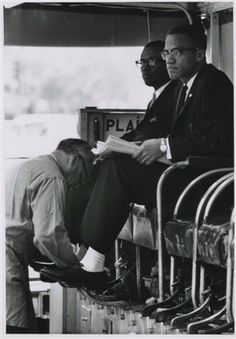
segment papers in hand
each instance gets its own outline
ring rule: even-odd
[[[96,155],[105,155],[110,153],[111,152],[115,152],[129,154],[131,155],[135,153],[139,148],[139,146],[131,142],[126,141],[115,136],[111,135],[109,135],[105,142],[99,141],[97,142],[96,146],[97,147],[92,149],[92,152]]]

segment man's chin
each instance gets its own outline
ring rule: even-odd
[[[146,85],[152,87],[153,87],[153,82],[147,79],[143,79]]]
[[[169,70],[171,71],[168,71],[169,78],[172,80],[180,79],[179,78],[179,74],[176,72]]]

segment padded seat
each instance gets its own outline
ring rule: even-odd
[[[157,249],[157,235],[156,208],[151,209],[147,209],[144,205],[133,204],[130,215],[124,226],[121,231],[118,237],[121,240],[129,241],[129,242],[152,249]]]
[[[121,231],[118,237],[121,240],[125,240],[133,243],[136,245],[142,246],[150,249],[157,250],[158,248],[158,236],[157,231],[158,233],[157,218],[157,212],[156,208],[148,208],[143,205],[133,204],[130,215],[124,226]],[[170,216],[173,210],[174,209],[168,206],[170,205],[166,205],[163,214],[163,219],[167,220]]]
[[[227,258],[228,235],[228,231],[230,227],[228,221],[227,223],[207,225],[203,225],[199,228],[198,233],[198,245],[199,257],[200,261],[211,264],[225,267]],[[171,221],[166,224],[164,233],[165,237],[166,247],[169,254],[182,257],[188,258],[192,258],[193,246],[193,229],[194,223],[190,221],[181,221]]]
[[[164,230],[164,234],[167,252],[171,255],[173,255],[188,258],[192,258],[193,246],[193,230],[194,222],[192,221],[176,220],[172,220],[167,223]]]
[[[118,236],[118,239],[127,241],[132,242],[133,242],[133,227],[132,218],[131,214],[130,214],[126,222]]]
[[[147,209],[145,206],[141,205],[134,204],[133,209],[133,242],[137,245],[143,246],[152,249],[156,249],[158,248],[157,239],[157,223],[156,208],[151,209]]]
[[[198,248],[199,258],[202,262],[221,266],[226,267],[226,264],[228,252],[228,232],[230,228],[229,222],[225,223],[208,225],[203,224],[200,228],[198,232]]]

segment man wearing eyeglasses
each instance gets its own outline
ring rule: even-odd
[[[164,47],[164,42],[159,40],[157,41],[153,41],[147,44],[142,51],[140,60],[136,60],[136,65],[140,68],[143,79],[146,85],[154,89],[152,100],[149,103],[144,118],[134,131],[125,134],[121,137],[128,141],[135,141],[140,143],[144,143],[143,147],[148,143],[147,140],[154,138],[158,138],[160,144],[160,138],[167,136],[170,132],[174,108],[174,97],[176,89],[176,81],[170,81],[167,71],[165,63],[161,56],[161,52]],[[145,165],[145,159],[137,157],[139,158],[135,159]],[[150,151],[147,144],[146,152],[150,152]],[[159,156],[162,156],[161,151]]]
[[[134,156],[135,159],[149,165],[160,156],[159,149],[166,150],[167,158],[176,161],[182,160],[191,155],[221,156],[222,157],[232,156],[233,152],[233,88],[232,84],[226,75],[217,69],[211,64],[206,64],[206,37],[202,28],[191,25],[181,25],[170,30],[167,35],[165,42],[165,47],[161,54],[162,59],[166,62],[167,69],[170,79],[179,81],[177,95],[175,101],[175,108],[171,116],[172,122],[172,126],[166,138],[162,139],[161,147],[159,139],[152,139],[143,143],[138,152]],[[148,152],[152,147],[153,153]]]
[[[165,47],[161,54],[162,58],[166,61],[167,70],[171,79],[179,79],[179,93],[176,104],[176,110],[171,133],[167,139],[170,157],[173,160],[183,160],[189,155],[194,155],[226,157],[233,155],[233,85],[226,75],[211,64],[206,64],[206,37],[202,29],[198,27],[190,25],[181,25],[170,30],[167,35],[165,42]]]
[[[123,136],[131,141],[142,141],[140,148],[133,156],[112,156],[102,161],[98,175],[79,230],[80,241],[88,246],[88,250],[81,262],[81,266],[75,267],[62,273],[46,271],[47,276],[53,278],[89,288],[100,288],[105,285],[106,280],[104,272],[104,266],[105,256],[109,251],[128,217],[130,202],[151,206],[155,205],[156,184],[167,165],[156,161],[163,156],[172,160],[185,160],[188,155],[228,156],[232,154],[233,144],[233,87],[226,75],[211,65],[207,65],[205,60],[206,36],[194,26],[186,25],[171,30],[167,35],[164,49],[161,54],[162,58],[166,61],[167,69],[170,78],[177,81],[179,85],[176,98],[172,103],[173,93],[163,101],[167,104],[162,107],[161,98],[171,86],[175,86],[173,81],[168,84],[168,77],[162,73],[163,78],[159,75],[159,70],[164,72],[164,65],[149,45],[145,47],[139,62],[144,80],[147,85],[154,87],[157,91],[162,87],[162,91],[156,103],[155,112],[150,104],[142,123],[132,134]],[[168,182],[172,197],[178,180],[174,183]],[[155,86],[155,79],[164,79],[159,81],[159,86]],[[155,128],[151,128],[152,120]],[[144,133],[150,129],[151,133]],[[98,287],[98,278],[101,283]]]

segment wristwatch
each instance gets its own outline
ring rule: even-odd
[[[161,138],[160,151],[164,154],[166,154],[167,150],[167,147],[165,138]]]

